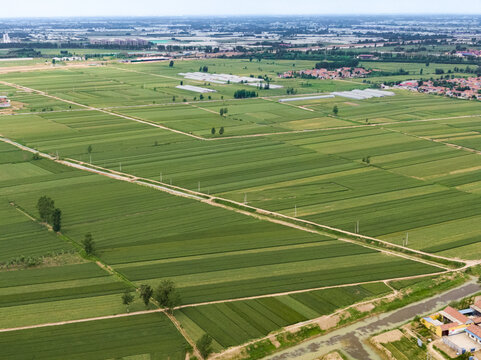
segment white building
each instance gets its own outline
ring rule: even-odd
[[[0,108],[4,108],[12,106],[11,105],[10,100],[5,96],[0,96]]]
[[[3,36],[3,43],[11,43],[10,37],[9,37],[8,33],[4,33]]]

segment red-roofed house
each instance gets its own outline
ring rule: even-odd
[[[468,325],[473,323],[473,321],[466,316],[462,314],[457,310],[449,306],[439,313],[442,317],[451,321],[452,322],[458,323],[459,325],[464,324]]]

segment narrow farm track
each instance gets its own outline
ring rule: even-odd
[[[377,242],[385,246],[390,246],[389,250],[375,247],[377,250],[386,252],[390,254],[402,257],[408,257],[413,260],[420,262],[426,262],[426,260],[420,259],[414,256],[410,256],[405,253],[407,251],[421,256],[425,256],[445,261],[464,262],[465,264],[464,268],[475,265],[481,261],[465,260],[437,255],[395,244],[376,238],[351,232],[333,227],[294,217],[256,207],[251,206],[227,199],[206,194],[177,186],[170,185],[157,181],[145,178],[137,177],[130,174],[112,170],[98,166],[93,166],[84,162],[72,159],[65,160],[59,159],[52,155],[39,152],[36,150],[4,137],[0,133],[0,141],[7,143],[28,152],[35,153],[40,156],[70,167],[108,177],[112,179],[128,182],[158,190],[174,195],[188,198],[200,201],[210,205],[241,213],[245,215],[276,223],[309,232],[320,233],[323,229],[327,232],[321,234],[344,241],[354,241],[356,244],[367,247],[373,246],[351,240],[343,239],[329,232],[333,232],[351,237]],[[234,206],[227,206],[217,201],[234,204]],[[320,228],[320,230],[315,230],[310,227]],[[400,253],[394,251],[396,248]]]
[[[205,138],[188,133],[166,127],[162,125],[141,119],[116,113],[108,110],[104,110],[104,109],[86,105],[72,101],[61,98],[53,95],[50,95],[45,92],[16,84],[10,83],[4,81],[0,81],[0,84],[7,86],[13,87],[23,91],[36,93],[37,94],[53,99],[84,108],[89,110],[101,112],[109,115],[122,118],[128,120],[137,122],[143,124],[169,131],[201,140],[206,140]]]
[[[243,344],[237,346],[231,347],[220,353],[217,353],[212,356],[211,359],[216,359],[220,357],[224,357],[229,354],[233,354],[246,347],[253,344],[262,342],[264,340],[272,339],[274,335],[268,335],[261,338],[255,339]],[[384,296],[371,300],[364,301],[353,304],[346,307],[338,310],[333,313],[329,314],[328,317],[334,317],[350,309],[355,308],[359,306],[372,303],[376,301],[394,298],[398,295],[398,291],[393,289],[392,287],[388,285],[393,291],[393,292]],[[299,323],[284,327],[280,334],[285,333],[290,333],[295,332],[299,330],[304,326],[317,323],[326,317],[324,314],[323,316],[316,318],[312,319]]]
[[[171,76],[163,75],[147,72],[129,69],[112,66],[109,66],[109,68],[113,68],[114,69],[123,71],[136,73],[141,74],[158,77],[170,79],[178,81],[181,81],[185,79],[182,77],[175,77]],[[204,83],[204,81],[189,79],[188,80],[190,81],[200,83]]]
[[[174,310],[217,304],[232,302],[251,300],[296,294],[314,291],[348,287],[374,283],[383,282],[391,288],[394,292],[380,298],[376,298],[376,300],[397,295],[398,291],[394,289],[386,283],[393,281],[407,280],[432,276],[448,273],[448,271],[444,271],[442,272],[387,279],[380,281],[379,280],[346,284],[321,287],[270,294],[255,296],[221,300],[183,305],[175,307]],[[111,319],[149,314],[154,313],[164,313],[171,318],[171,317],[177,321],[175,317],[170,314],[164,309],[159,308],[157,309],[147,310],[129,313],[125,313],[73,320],[50,323],[39,324],[20,327],[8,328],[0,329],[0,333],[54,326],[59,326],[78,323]],[[371,302],[371,300],[354,303],[345,309],[360,305]],[[337,313],[346,309],[336,311]],[[179,326],[181,325],[177,322]]]
[[[420,119],[416,120],[398,121],[369,124],[363,124],[346,126],[312,129],[296,130],[292,130],[277,132],[227,136],[212,138],[207,138],[171,128],[154,122],[131,116],[124,115],[110,110],[119,108],[120,109],[125,107],[110,107],[103,108],[90,106],[61,98],[57,96],[51,95],[43,91],[4,81],[0,81],[0,84],[18,89],[27,92],[31,92],[76,106],[82,107],[84,109],[61,110],[54,112],[62,112],[88,110],[101,112],[113,116],[136,122],[193,138],[204,141],[219,141],[233,139],[251,138],[280,135],[329,131],[361,128],[368,127],[380,127],[398,124],[414,123],[436,121],[466,118],[479,117],[481,114],[468,115],[440,118]],[[452,144],[446,143],[445,144],[455,148],[477,153],[481,153],[480,151]],[[180,104],[189,105],[216,114],[217,112],[187,102]],[[315,110],[309,108],[285,103],[290,106],[311,112]],[[139,105],[139,107],[170,105],[176,105],[179,103],[165,103],[167,104],[143,105]],[[277,96],[265,97],[259,98],[268,101],[273,101]],[[419,138],[432,141],[443,142],[419,136]],[[1,116],[7,116],[24,115],[29,113],[20,114],[0,115]],[[210,102],[215,102],[219,100],[210,100],[197,103]],[[126,71],[139,72],[134,70],[121,69]],[[241,99],[231,99],[235,101]],[[166,76],[157,75],[162,77]]]
[[[64,160],[48,154],[41,153],[34,149],[4,137],[0,137],[0,141],[7,143],[25,151],[39,154],[40,156],[70,167],[108,177],[112,179],[136,184],[140,186],[146,186],[157,190],[203,202],[210,205],[224,208],[231,211],[235,211],[264,220],[273,222],[305,231],[318,233],[322,232],[298,224],[313,225],[354,236],[370,239],[393,246],[402,250],[408,250],[408,247],[396,246],[381,240],[356,234],[277,213],[233,202],[235,204],[256,210],[256,213],[235,208],[217,203],[216,200],[231,201],[224,199],[179,187],[173,186],[143,178],[136,177],[130,174],[115,171],[74,160]],[[171,321],[185,339],[192,347],[196,356],[202,359],[195,343],[189,336],[175,317],[164,309],[147,310],[139,312],[98,317],[43,324],[14,328],[0,329],[0,333],[5,332],[31,329],[109,319],[153,313],[164,313]],[[273,297],[319,290],[352,286],[378,282],[374,281],[337,285],[277,293],[241,298],[220,300],[180,306],[175,309],[213,304]],[[434,273],[380,280],[385,283],[396,280],[403,280],[427,277],[461,270],[481,263],[481,261],[466,261],[463,269],[447,269]],[[375,249],[392,256],[397,256],[432,265],[432,262],[385,249]],[[455,261],[459,260],[429,254],[421,251],[409,249],[418,254],[446,260]],[[397,292],[391,287],[394,292],[388,296],[396,296]],[[338,238],[343,241],[356,242],[353,240]],[[368,245],[356,243],[361,246],[372,247]],[[328,233],[327,236],[339,238]],[[296,221],[296,224],[289,221]]]

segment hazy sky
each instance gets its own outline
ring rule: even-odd
[[[415,13],[472,14],[481,14],[481,0],[337,0],[242,0],[238,1],[226,0],[72,0],[0,0],[2,4],[0,10],[0,18],[5,17],[86,16],[159,16],[182,15],[222,15],[267,14],[347,14],[396,13],[410,14]]]

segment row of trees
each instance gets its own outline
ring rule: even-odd
[[[56,232],[60,231],[61,227],[61,219],[62,213],[60,209],[55,207],[55,202],[50,197],[46,196],[39,197],[37,204],[37,208],[41,221],[51,225],[53,230]]]
[[[142,284],[139,289],[139,297],[147,308],[153,299],[160,307],[165,308],[171,313],[173,313],[174,308],[181,304],[181,298],[173,280],[164,280],[155,288],[147,284]],[[196,346],[203,358],[207,358],[212,352],[212,336],[205,334],[196,342]],[[130,305],[134,302],[135,298],[133,292],[126,290],[121,298],[123,304],[127,306],[127,312]]]
[[[160,307],[168,309],[171,313],[174,308],[180,304],[181,298],[179,293],[173,281],[169,280],[163,280],[155,289],[147,284],[142,284],[139,289],[139,297],[144,303],[147,308],[153,299]],[[128,307],[133,302],[135,298],[132,292],[127,289],[122,296],[122,303]]]
[[[239,99],[257,97],[258,95],[259,94],[255,91],[246,90],[244,89],[240,89],[242,90],[237,90],[234,94],[234,98]]]
[[[221,127],[219,130],[219,134],[222,135],[224,134],[224,127]],[[211,130],[211,134],[214,135],[215,135],[216,131],[217,130],[213,127]]]

